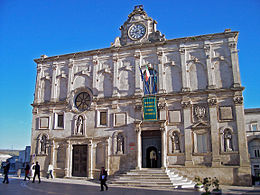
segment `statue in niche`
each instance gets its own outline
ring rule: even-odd
[[[179,136],[177,132],[173,132],[171,137],[172,145],[172,153],[179,153],[180,151],[180,149]]]
[[[83,117],[81,116],[79,116],[76,122],[76,135],[83,135]]]
[[[43,135],[40,141],[40,153],[42,154],[46,154],[46,146],[47,142],[46,144],[47,140],[47,139],[45,135]]]
[[[123,154],[124,152],[124,146],[123,148],[124,144],[124,138],[120,133],[117,138],[117,153],[119,154]]]
[[[224,134],[224,148],[225,152],[229,152],[232,151],[232,135],[230,131],[225,131]]]

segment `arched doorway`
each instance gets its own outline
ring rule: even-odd
[[[148,148],[147,147],[146,154],[146,162],[147,168],[158,168],[158,162],[157,164],[158,158],[158,152],[156,147],[152,146]]]

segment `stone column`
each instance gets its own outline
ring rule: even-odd
[[[181,62],[182,74],[182,91],[185,92],[190,90],[190,86],[188,78],[188,74],[186,62],[186,52],[185,48],[182,47],[179,49]]]
[[[71,59],[70,59],[68,64],[69,70],[68,80],[68,84],[67,97],[69,97],[71,92],[73,89],[74,72],[73,69],[74,65],[74,61]]]
[[[237,42],[233,40],[230,40],[229,38],[229,45],[231,57],[232,70],[233,74],[233,78],[234,84],[233,82],[233,87],[240,87],[241,85],[240,75],[239,66],[238,57],[237,52],[238,54],[237,46]]]
[[[139,123],[137,124],[136,125],[136,138],[137,142],[136,140],[137,146],[137,165],[136,169],[141,169],[142,167],[142,145],[141,130],[140,123]]]
[[[240,166],[250,166],[250,164],[248,152],[247,138],[246,137],[245,125],[244,121],[245,121],[244,117],[243,98],[242,96],[236,96],[234,97],[235,111],[236,121],[238,140],[238,145],[240,157]]]
[[[191,125],[192,125],[191,118],[191,102],[188,100],[183,100],[182,103],[183,108],[184,128],[185,146],[185,166],[191,166],[193,165],[192,158],[192,148]]]
[[[71,177],[72,175],[72,147],[70,141],[68,141],[68,143],[66,145],[66,162],[65,167],[66,177]]]
[[[56,173],[55,169],[57,169],[57,152],[58,148],[57,147],[57,142],[56,144],[55,140],[53,140],[52,145],[52,158],[53,172],[54,177],[56,177]]]
[[[88,145],[88,178],[93,179],[93,161],[92,163],[93,159],[93,147],[92,140],[90,140],[90,143]]]
[[[213,67],[211,62],[212,58],[212,49],[210,44],[206,44],[205,42],[204,49],[206,56],[206,64],[207,68],[208,84],[208,89],[214,89],[215,87],[216,86],[214,76],[215,78],[214,71],[214,67]]]
[[[117,53],[116,55],[113,55],[113,97],[117,97],[119,95],[118,92],[118,62],[119,64],[118,59]]]
[[[57,100],[57,86],[56,82],[57,70],[57,62],[53,62],[52,71],[52,76],[51,91],[51,100],[52,102],[56,102]]]
[[[140,51],[138,51],[140,50],[136,51],[134,56],[135,58],[135,95],[141,95],[142,91],[142,82],[140,70],[141,64],[142,59]]]
[[[209,112],[210,124],[211,132],[212,156],[212,166],[215,167],[220,166],[220,153],[219,155],[220,148],[219,131],[218,123],[217,106],[217,101],[216,97],[209,97],[208,102],[209,108]]]
[[[165,61],[164,53],[162,51],[158,51],[157,54],[159,63],[158,66],[158,71],[159,81],[158,85],[159,83],[158,89],[159,87],[159,93],[164,93],[166,92],[165,83],[164,65]]]
[[[110,174],[110,169],[111,171],[110,166],[111,168],[110,164],[111,158],[110,160],[112,153],[112,137],[109,137],[107,140],[107,150],[108,148],[107,153],[107,171],[109,176]]]
[[[161,133],[161,152],[162,168],[166,168],[166,160],[167,156],[166,149],[167,149],[166,142],[166,136],[165,123],[164,123],[162,124],[161,125],[161,129],[160,127]]]
[[[92,145],[91,156],[92,154],[91,159],[91,173],[94,179],[94,169],[96,169],[96,151],[97,143],[93,143],[92,141]]]

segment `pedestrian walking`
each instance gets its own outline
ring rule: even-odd
[[[101,181],[101,190],[99,191],[104,191],[104,185],[106,188],[107,191],[108,189],[108,187],[106,183],[107,179],[107,172],[103,166],[101,169],[100,176],[99,180]]]
[[[34,177],[35,169],[35,163],[33,161],[33,164],[31,166],[31,177]]]
[[[28,163],[25,168],[25,176],[24,180],[25,182],[27,177],[30,181],[29,173],[30,171],[30,167]]]
[[[34,165],[35,169],[33,170],[35,170],[33,179],[32,183],[36,182],[35,181],[35,178],[37,174],[38,176],[39,184],[41,182],[40,177],[40,165],[39,165],[37,160],[35,167]]]
[[[4,178],[3,183],[9,184],[7,183],[9,183],[8,176],[9,171],[10,167],[10,163],[8,159],[7,158],[6,163],[4,167]]]
[[[49,162],[48,171],[47,179],[49,179],[50,176],[53,180],[53,165],[50,163]]]

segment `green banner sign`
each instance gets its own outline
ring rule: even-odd
[[[156,97],[144,97],[143,100],[143,116],[144,120],[157,120],[157,102]]]

